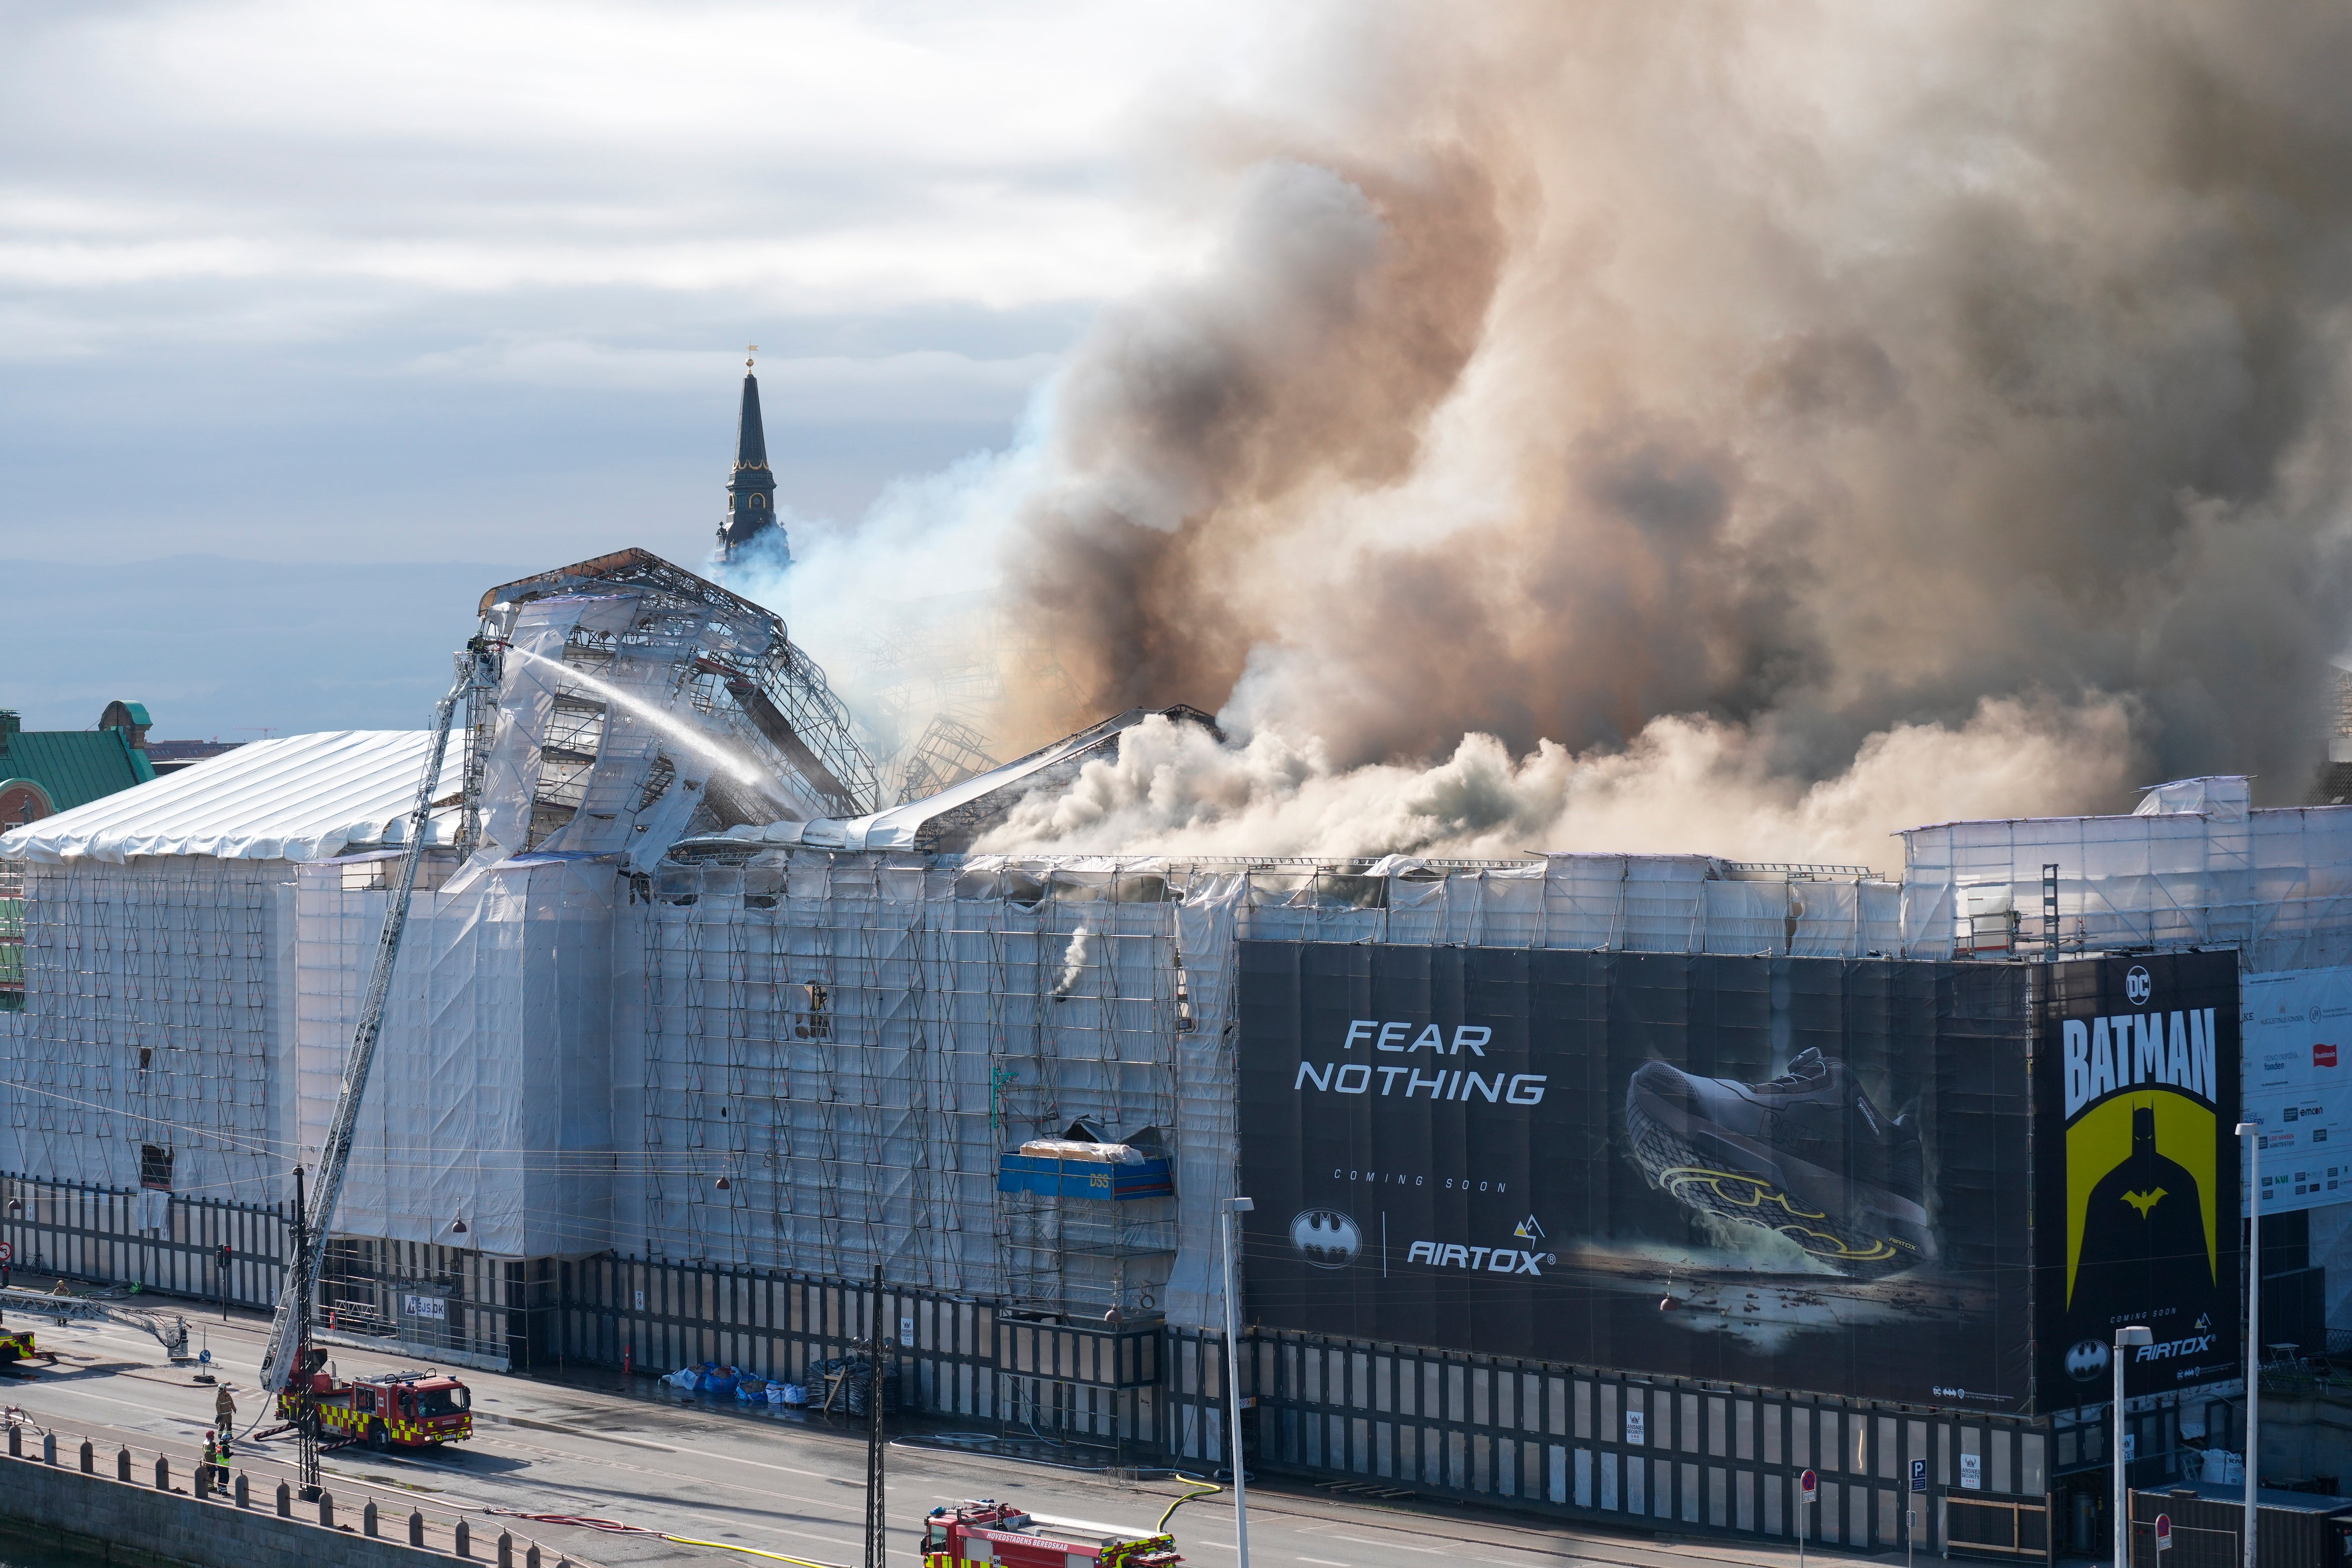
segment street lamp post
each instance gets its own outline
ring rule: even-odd
[[[2244,1521],[2242,1545],[2244,1568],[2254,1568],[2257,1561],[2258,1513],[2257,1510],[2260,1297],[2261,1261],[2259,1248],[2261,1180],[2260,1175],[2261,1122],[2248,1120],[2234,1128],[2248,1150],[2249,1170],[2246,1339],[2245,1343],[2245,1400],[2243,1490]]]
[[[2114,1346],[2114,1429],[2113,1436],[2115,1568],[2130,1568],[2129,1484],[2126,1458],[2126,1367],[2127,1349],[2149,1344],[2153,1336],[2147,1326],[2132,1325],[2116,1329]]]
[[[1249,1555],[1246,1522],[1246,1498],[1242,1447],[1241,1374],[1238,1344],[1234,1250],[1234,1215],[1255,1211],[1254,1200],[1241,1195],[1223,1206],[1224,1292],[1227,1335],[1228,1405],[1228,1456],[1233,1473],[1236,1525],[1235,1545],[1239,1568],[1249,1568]]]

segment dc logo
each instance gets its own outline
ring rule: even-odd
[[[2145,1005],[2152,994],[2152,979],[2146,967],[2135,965],[2126,975],[2126,988],[2127,998],[2135,1005]]]
[[[2078,1382],[2093,1382],[2105,1373],[2109,1363],[2109,1348],[2101,1341],[2095,1339],[2084,1339],[2069,1349],[2064,1360],[2064,1368],[2070,1376]]]
[[[1362,1235],[1355,1220],[1344,1214],[1331,1209],[1310,1209],[1300,1212],[1290,1224],[1289,1237],[1305,1262],[1320,1268],[1337,1269],[1348,1267],[1362,1250]]]

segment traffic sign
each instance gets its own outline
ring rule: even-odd
[[[1916,1458],[1910,1462],[1910,1491],[1914,1493],[1925,1493],[1927,1489],[1927,1462],[1923,1458]]]
[[[2171,1520],[2168,1514],[2158,1514],[2156,1519],[2154,1527],[2156,1548],[2158,1552],[2168,1551],[2173,1545]]]
[[[1811,1503],[1816,1500],[1818,1489],[1818,1477],[1814,1471],[1809,1468],[1802,1472],[1800,1482],[1801,1497],[1804,1502]]]
[[[0,1264],[13,1263],[13,1244],[4,1240],[0,1240]]]

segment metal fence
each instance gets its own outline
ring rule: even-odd
[[[280,1206],[252,1205],[157,1191],[126,1190],[0,1172],[0,1238],[8,1245],[11,1267],[94,1281],[126,1283],[179,1295],[251,1307],[270,1307],[278,1296],[291,1217]],[[220,1247],[229,1247],[227,1268],[220,1268]]]
[[[1820,1496],[1805,1526],[1808,1538],[1862,1550],[1900,1549],[1916,1514],[1917,1546],[1940,1550],[1948,1537],[1943,1499],[1993,1502],[2047,1520],[2048,1436],[2029,1422],[1844,1402],[1745,1388],[1259,1330],[1244,1346],[1244,1438],[1252,1468],[1359,1481],[1368,1489],[1490,1500],[1643,1523],[1788,1537],[1795,1533],[1801,1474],[1817,1471]],[[1223,1463],[1221,1337],[1171,1332],[1169,1449],[1183,1458]],[[1924,1462],[1926,1492],[1910,1492],[1913,1463]]]
[[[1799,1475],[1820,1474],[1807,1537],[1862,1551],[1901,1548],[1916,1509],[1917,1546],[2046,1555],[2051,1436],[2032,1422],[1896,1407],[1271,1331],[1254,1331],[1243,1344],[1244,1441],[1251,1468],[1398,1494],[1499,1501],[1564,1515],[1786,1538],[1796,1532]],[[664,1371],[715,1361],[784,1382],[814,1383],[816,1363],[854,1354],[878,1327],[873,1287],[835,1278],[621,1257],[515,1261],[444,1248],[338,1240],[320,1300],[340,1331],[500,1358],[519,1371],[578,1363]],[[1055,1322],[963,1296],[885,1286],[878,1305],[900,1408],[993,1424],[1001,1433],[1070,1446],[1084,1462],[1122,1467],[1228,1465],[1223,1336],[1159,1322]],[[19,1266],[149,1288],[257,1307],[274,1303],[289,1224],[281,1210],[0,1174],[0,1230]],[[214,1262],[222,1241],[233,1249],[225,1282]],[[1909,1491],[1913,1465],[1924,1465],[1926,1492]]]

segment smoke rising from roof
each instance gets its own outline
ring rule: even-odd
[[[1885,861],[1886,831],[1937,817],[2118,809],[2137,783],[2202,772],[2253,772],[2269,799],[2295,797],[2316,759],[2325,662],[2346,635],[2346,352],[2352,276],[2352,14],[2314,4],[2034,6],[1951,0],[1892,11],[1622,5],[1352,7],[1282,83],[1281,108],[1207,116],[1182,195],[1224,212],[1223,247],[1196,274],[1104,314],[1050,392],[1030,483],[1004,529],[1003,591],[1023,622],[1049,628],[1074,700],[1030,695],[1006,725],[1027,744],[1132,704],[1222,706],[1233,748],[1178,731],[1097,767],[1067,802],[1037,801],[986,847],[1286,849],[1659,848]]]

